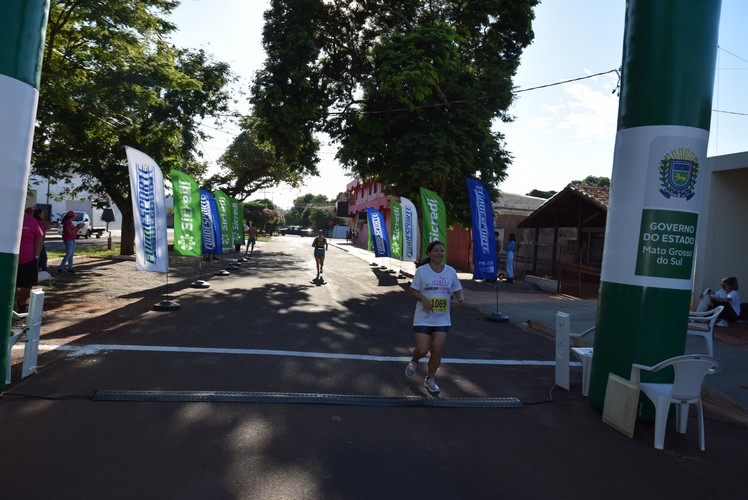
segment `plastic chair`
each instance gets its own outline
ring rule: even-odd
[[[594,351],[592,347],[580,347],[572,345],[569,350],[580,360],[582,367],[582,393],[584,397],[588,395],[590,380],[591,367]],[[581,333],[570,333],[569,337],[573,339],[580,339],[589,334],[595,332],[595,326]]]
[[[718,306],[711,310],[703,312],[689,312],[689,317],[687,330],[687,334],[692,335],[704,337],[706,344],[706,354],[713,357],[713,330],[720,314],[725,306]]]
[[[641,391],[655,404],[655,432],[654,447],[660,450],[664,449],[664,439],[669,408],[672,403],[676,403],[676,430],[680,433],[686,433],[689,405],[693,404],[697,405],[699,432],[699,442],[701,451],[705,451],[705,444],[703,414],[703,408],[701,398],[701,386],[706,375],[717,373],[722,369],[722,362],[718,359],[711,356],[697,355],[684,355],[665,360],[653,366],[648,366],[637,364],[632,364],[630,381],[640,387]],[[640,375],[641,371],[657,372],[669,366],[674,367],[674,383],[653,383],[640,381]]]

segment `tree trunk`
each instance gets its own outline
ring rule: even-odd
[[[122,228],[121,233],[121,250],[120,255],[135,255],[135,246],[134,242],[135,234],[134,221],[132,213],[132,210],[128,210],[127,215],[123,212]]]
[[[134,242],[135,234],[134,223],[131,200],[130,196],[121,196],[123,195],[114,196],[110,193],[111,200],[117,205],[122,215],[121,228],[121,246],[120,255],[135,255],[135,246]]]

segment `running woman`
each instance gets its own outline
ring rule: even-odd
[[[418,265],[408,293],[417,300],[413,323],[414,327],[415,347],[411,361],[407,365],[405,373],[409,379],[415,375],[419,360],[430,353],[427,375],[424,384],[428,391],[433,394],[441,392],[434,378],[440,364],[443,350],[451,324],[450,311],[450,299],[453,294],[460,305],[464,305],[461,283],[454,268],[444,263],[444,244],[436,239],[428,245],[426,259]]]
[[[314,249],[314,255],[316,264],[317,272],[317,277],[318,279],[323,272],[323,269],[325,256],[325,252],[328,248],[328,243],[324,235],[323,230],[319,230],[318,235],[312,242],[312,246]]]

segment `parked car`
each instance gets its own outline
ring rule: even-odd
[[[73,219],[74,226],[82,222],[82,227],[78,229],[77,238],[83,237],[87,239],[93,235],[97,238],[100,238],[102,234],[106,229],[105,227],[94,227],[88,213],[84,212],[74,211],[75,215]],[[62,235],[62,228],[58,223],[58,232]]]
[[[62,219],[63,214],[59,213],[52,213],[50,216],[50,223],[52,228],[59,228],[61,219]]]
[[[314,236],[314,232],[312,229],[299,226],[287,226],[289,227],[279,229],[279,233],[282,235],[288,235],[309,236]]]

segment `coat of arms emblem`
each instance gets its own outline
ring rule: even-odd
[[[668,199],[672,197],[690,199],[695,195],[694,190],[699,169],[698,157],[688,149],[680,149],[667,154],[660,162],[659,169],[661,186],[660,193]]]

